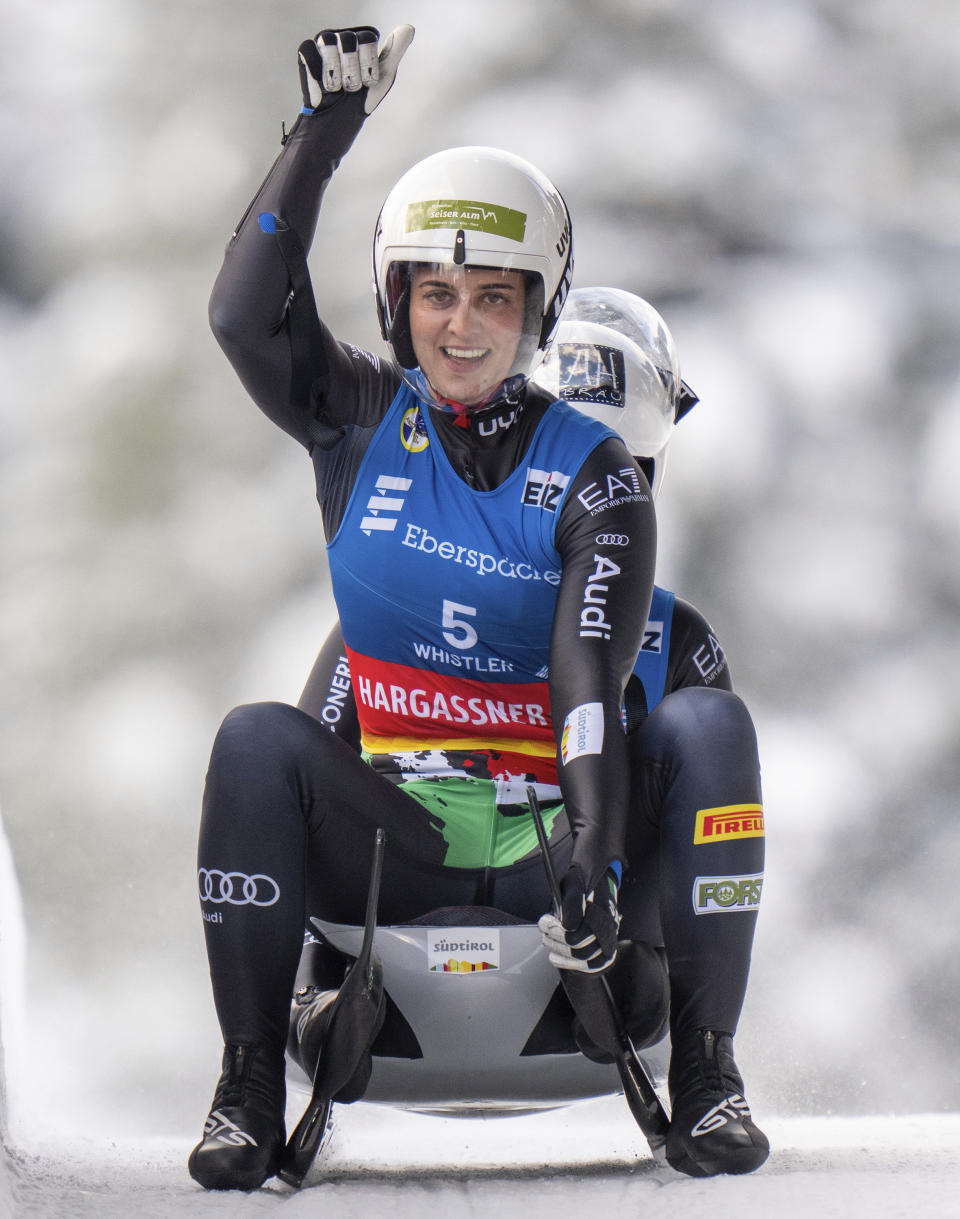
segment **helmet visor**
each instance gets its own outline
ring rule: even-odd
[[[568,321],[564,315],[561,320],[555,341],[534,376],[536,383],[554,396],[567,402],[618,432],[633,456],[649,457],[660,452],[669,440],[674,418],[673,394],[663,372],[635,342],[606,325],[580,320]]]
[[[523,386],[537,361],[543,303],[543,282],[537,274],[507,266],[490,267],[432,262],[393,263],[387,273],[386,325],[389,345],[407,381],[427,404],[452,413],[473,413],[511,397]]]

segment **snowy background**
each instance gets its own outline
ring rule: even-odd
[[[715,625],[759,730],[768,817],[768,876],[738,1054],[756,1111],[796,1133],[809,1116],[960,1113],[954,1022],[958,999],[960,707],[960,504],[955,467],[960,450],[960,22],[954,0],[527,0],[492,0],[455,11],[429,0],[344,3],[51,0],[34,7],[0,0],[0,368],[0,803],[21,890],[27,941],[25,965],[7,911],[3,1016],[11,1140],[27,1158],[51,1130],[81,1131],[107,1149],[132,1138],[193,1141],[208,1103],[219,1054],[193,876],[196,823],[208,749],[224,712],[247,699],[294,699],[333,616],[309,461],[248,402],[206,328],[206,303],[225,242],[299,108],[295,46],[323,25],[412,22],[418,30],[394,91],[366,127],[330,190],[312,266],[325,313],[339,335],[381,351],[368,284],[372,226],[383,195],[408,165],[440,147],[477,142],[501,146],[534,160],[563,190],[575,220],[576,284],[607,283],[643,294],[666,316],[700,404],[677,433],[661,503],[660,581],[696,603]],[[189,1191],[178,1149],[167,1178]]]

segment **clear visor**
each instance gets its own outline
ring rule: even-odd
[[[516,395],[529,378],[538,361],[544,297],[542,278],[535,273],[507,266],[490,267],[407,261],[390,265],[386,279],[385,316],[389,347],[407,382],[422,401],[450,414],[472,414],[496,405]]]
[[[615,430],[623,439],[630,453],[638,457],[654,457],[668,444],[675,415],[673,380],[637,344],[608,326],[581,320],[569,321],[562,317],[553,345],[532,378],[534,382],[553,396],[566,402]]]

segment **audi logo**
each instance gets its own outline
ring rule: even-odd
[[[240,872],[226,872],[216,869],[200,868],[198,872],[199,899],[216,904],[227,903],[235,906],[250,905],[265,907],[275,904],[280,896],[279,885],[271,878],[263,874],[248,875]]]
[[[627,535],[617,534],[602,534],[597,536],[595,540],[597,545],[606,545],[623,546],[628,545],[630,540]]]

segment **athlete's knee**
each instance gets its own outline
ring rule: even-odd
[[[224,719],[216,736],[211,753],[210,772],[228,769],[244,774],[271,773],[285,769],[295,761],[303,747],[305,735],[319,735],[316,724],[304,713],[289,705],[277,702],[259,702],[239,706],[230,711]]]
[[[214,751],[240,749],[268,750],[283,737],[283,704],[271,702],[258,702],[235,707],[225,717],[218,731],[214,744]]]
[[[726,755],[733,753],[745,759],[755,760],[757,753],[756,736],[752,718],[743,700],[734,692],[706,687],[686,687],[667,695],[652,712],[643,726],[642,743],[645,750],[676,757],[690,750],[695,750],[698,757],[703,757],[704,750]]]

